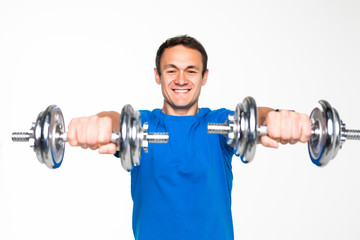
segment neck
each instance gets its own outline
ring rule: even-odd
[[[189,107],[179,107],[173,106],[169,104],[165,101],[162,110],[162,112],[168,115],[179,116],[187,116],[196,115],[199,111],[198,104],[196,103]]]

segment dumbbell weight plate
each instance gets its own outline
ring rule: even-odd
[[[47,167],[52,168],[58,168],[61,164],[64,156],[65,146],[65,142],[57,140],[59,135],[64,132],[65,128],[64,119],[60,108],[55,105],[50,105],[44,112],[40,113],[38,118],[36,122],[35,131],[35,142],[34,146],[36,154],[40,162],[44,163]]]
[[[323,155],[326,141],[326,119],[323,112],[321,108],[315,107],[317,108],[314,108],[310,115],[310,122],[313,127],[314,125],[314,131],[315,131],[308,142],[308,148],[310,157],[313,163],[317,165],[317,166],[321,166],[322,165],[320,161]]]
[[[131,144],[131,123],[134,110],[131,106],[127,104],[123,107],[121,112],[120,127],[119,151],[122,165],[125,170],[130,171],[132,168]]]
[[[334,108],[332,108],[334,115],[334,121],[333,125],[334,129],[334,133],[332,137],[334,138],[333,141],[332,151],[331,156],[331,160],[335,158],[338,152],[338,151],[341,147],[342,141],[341,143],[342,129],[342,122],[338,113],[336,109]]]
[[[136,166],[140,164],[139,160],[141,156],[141,139],[140,132],[141,126],[140,113],[136,111],[133,111],[133,115],[131,121],[131,137],[130,139],[131,155],[132,166]]]
[[[341,142],[341,121],[337,112],[326,100],[319,100],[320,108],[316,108],[311,112],[310,117],[311,125],[315,126],[315,133],[312,134],[311,138],[308,143],[308,148],[310,157],[313,163],[318,166],[324,166],[331,160],[335,157],[337,153],[340,148]]]
[[[241,156],[241,158],[244,163],[248,163],[252,161],[254,157],[256,149],[257,139],[258,139],[257,132],[257,106],[255,101],[253,97],[248,97],[243,100],[241,108],[242,109],[241,116],[241,130],[240,135],[241,135],[245,136],[242,138],[247,140],[240,144],[246,145],[245,150]]]
[[[246,146],[243,142],[247,142],[242,138],[247,136],[243,136],[240,134],[241,128],[241,120],[242,104],[240,103],[236,106],[232,121],[231,119],[230,122],[231,127],[232,125],[232,133],[228,134],[231,139],[227,142],[233,144],[234,149],[237,155],[243,155],[244,150]],[[232,134],[231,136],[229,135]]]
[[[40,163],[44,164],[44,160],[42,156],[41,150],[42,138],[42,131],[41,129],[43,120],[44,112],[42,112],[44,111],[40,112],[36,120],[31,129],[34,133],[34,142],[32,146],[36,155],[36,156]]]

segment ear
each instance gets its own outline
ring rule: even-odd
[[[157,68],[154,68],[154,73],[156,82],[159,86],[161,83],[161,81],[160,76],[157,70]]]
[[[207,80],[209,71],[208,68],[204,74],[203,78],[202,79],[202,86],[204,86],[207,82]]]

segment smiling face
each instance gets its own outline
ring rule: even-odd
[[[161,85],[162,93],[164,97],[164,101],[163,112],[170,115],[176,115],[180,116],[185,115],[195,115],[198,111],[198,101],[202,87],[206,84],[208,73],[207,69],[204,74],[202,74],[203,70],[202,57],[201,53],[197,50],[180,45],[176,45],[176,46],[165,49],[160,61],[160,68],[161,73],[159,74],[156,68],[154,69],[156,82]]]

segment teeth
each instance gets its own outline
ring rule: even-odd
[[[188,92],[190,90],[176,90],[176,89],[173,91],[180,93]]]

